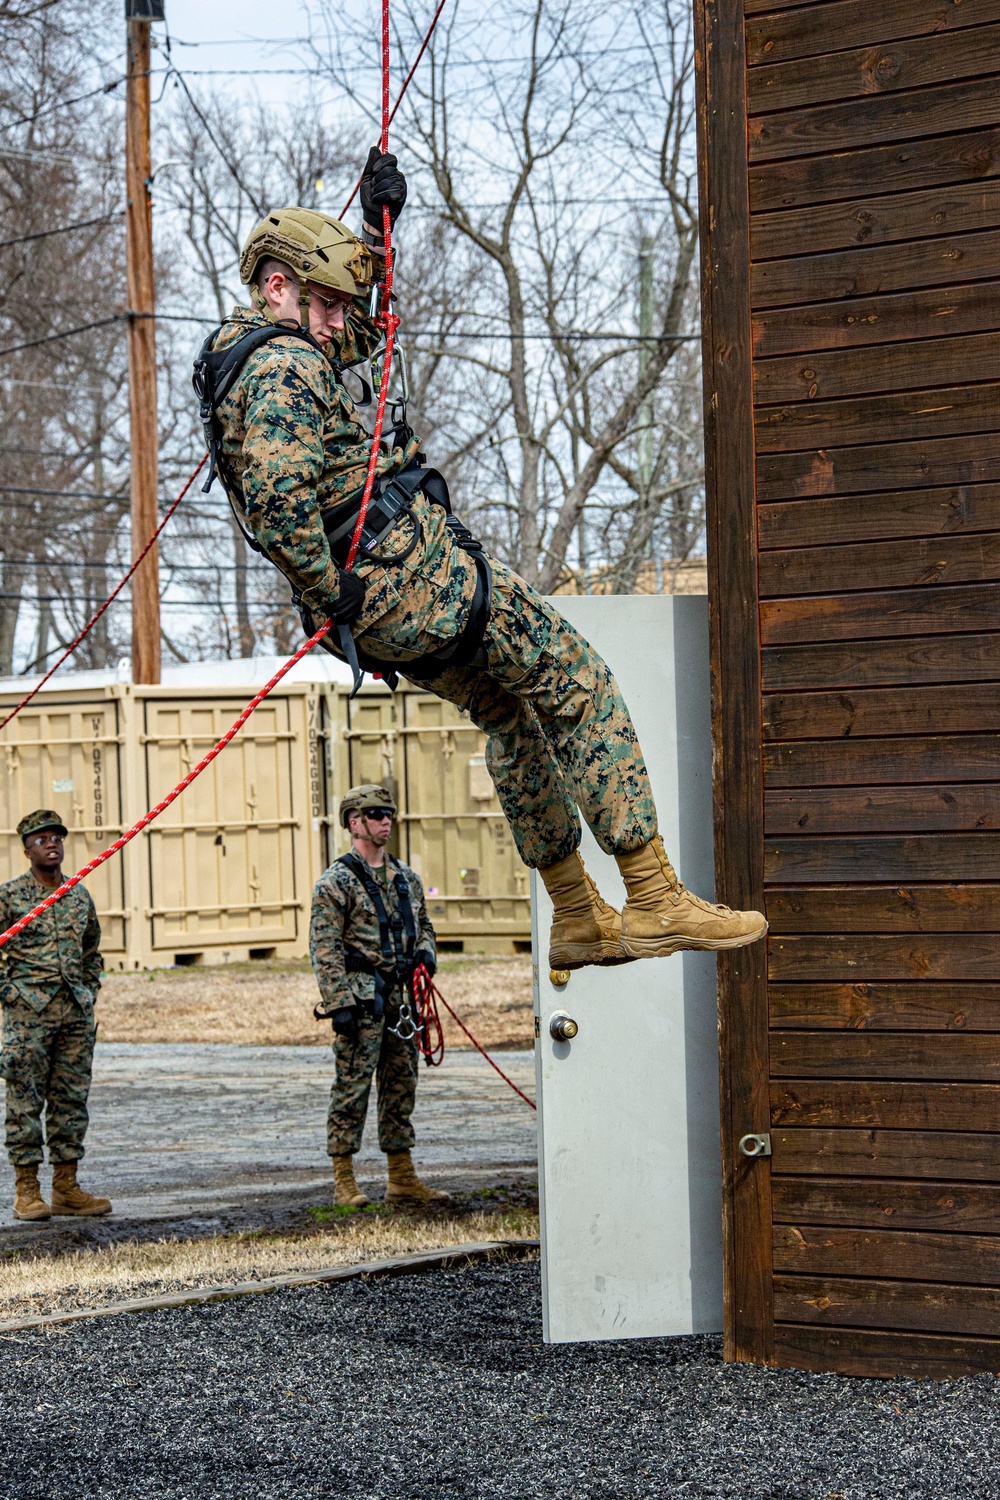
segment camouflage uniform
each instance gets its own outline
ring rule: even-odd
[[[493,561],[494,603],[485,638],[486,667],[454,668],[420,681],[438,695],[464,708],[488,736],[487,761],[521,856],[528,866],[546,869],[573,853],[580,841],[579,807],[605,851],[620,855],[646,846],[657,831],[655,808],[646,769],[627,707],[606,664],[575,629],[509,568]],[[370,441],[352,403],[323,355],[293,338],[273,340],[252,355],[219,411],[228,463],[242,479],[249,523],[265,551],[319,614],[335,604],[339,588],[320,513],[360,490]],[[364,609],[351,629],[363,654],[401,664],[448,645],[465,625],[476,586],[475,564],[446,527],[444,512],[420,493],[379,548],[386,553],[404,552],[417,530],[417,546],[401,562],[383,565],[362,560],[355,569],[367,585]],[[356,307],[334,356],[345,364],[371,353],[378,330]],[[216,344],[219,348],[267,320],[258,314],[237,308]],[[379,458],[379,473],[397,472],[413,458],[415,443]]]
[[[94,1005],[101,977],[100,928],[91,895],[79,884],[2,949],[4,971],[0,1001],[3,1007],[1,1074],[6,1082],[6,1145],[12,1165],[21,1166],[43,1161],[41,1114],[45,1110],[45,1140],[51,1162],[76,1161],[83,1157],[95,1035]],[[5,930],[52,892],[38,883],[30,871],[0,886],[0,930]]]
[[[383,960],[375,907],[356,875],[337,860],[318,879],[313,896],[309,952],[321,993],[321,1009],[328,1015],[344,1007],[356,1007],[359,1032],[356,1042],[338,1035],[333,1040],[338,1075],[331,1091],[328,1124],[328,1151],[331,1156],[353,1154],[360,1149],[373,1075],[377,1082],[378,1133],[380,1150],[388,1153],[412,1149],[415,1137],[411,1121],[417,1081],[418,1053],[414,1039],[401,1040],[390,1030],[399,1020],[400,991],[396,988],[381,1019],[374,1018],[375,976],[346,972],[344,943],[378,966]],[[384,884],[377,869],[372,871],[391,921],[400,904],[391,877],[401,873],[408,886],[416,929],[415,951],[436,952],[434,932],[429,921],[421,881],[410,867],[386,854],[390,877]]]

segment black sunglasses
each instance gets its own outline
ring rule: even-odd
[[[363,816],[375,820],[381,820],[387,818],[391,819],[394,815],[393,809],[388,808],[373,808],[369,809],[363,809]]]

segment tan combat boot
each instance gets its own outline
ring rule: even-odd
[[[621,914],[603,900],[594,882],[587,872],[578,850],[557,864],[539,872],[553,903],[554,913],[550,935],[549,966],[551,970],[572,970],[588,965],[609,965],[629,962],[631,957],[623,951],[620,942]]]
[[[353,1158],[351,1154],[337,1154],[332,1156],[335,1187],[334,1202],[336,1206],[359,1208],[367,1206],[370,1201],[357,1184],[353,1169]]]
[[[420,1180],[415,1171],[409,1150],[387,1153],[388,1183],[385,1198],[386,1203],[405,1202],[426,1204],[433,1202],[447,1202],[451,1200],[446,1192],[432,1188]]]
[[[635,853],[616,856],[629,895],[622,916],[621,944],[626,953],[635,958],[667,956],[681,950],[714,950],[735,948],[755,942],[765,935],[768,923],[762,914],[755,911],[734,911],[725,906],[710,903],[687,891],[676,875],[665,852],[660,835]]]
[[[112,1203],[106,1198],[94,1197],[79,1187],[76,1180],[77,1161],[70,1161],[53,1164],[52,1213],[56,1215],[69,1216],[100,1216],[112,1212]]]
[[[38,1177],[38,1163],[15,1167],[15,1196],[13,1212],[16,1219],[27,1221],[37,1221],[48,1220],[51,1216],[52,1211],[41,1195]]]

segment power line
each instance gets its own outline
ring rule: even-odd
[[[59,450],[40,450],[18,446],[0,446],[0,454],[18,454],[41,457],[61,459],[68,462],[75,462],[87,456],[80,453],[69,453]],[[127,455],[121,455],[119,459],[111,459],[104,455],[99,455],[110,463],[123,462]],[[88,456],[87,461],[92,462],[93,458]]]
[[[19,493],[42,496],[92,500],[124,500],[128,498],[128,491],[115,494],[107,494],[87,492],[71,492],[62,490],[0,485],[0,493]]]
[[[542,332],[516,335],[508,331],[406,330],[402,340],[409,338],[440,339],[456,338],[474,341],[516,339],[533,341],[566,339],[587,340],[626,341],[630,343],[650,342],[654,343],[695,341],[700,342],[701,335],[641,335],[615,331],[560,330],[556,333]],[[190,314],[157,314],[157,319],[168,321],[193,322],[218,325],[218,318]]]
[[[25,125],[34,123],[45,116],[58,110],[68,108],[102,94],[109,94],[123,82],[124,78],[120,77],[85,94],[69,100],[59,100],[29,116],[0,125],[0,130],[9,130]]]
[[[96,329],[106,327],[121,321],[127,321],[130,314],[120,313],[66,330],[23,342],[0,350],[0,357],[68,338]],[[140,313],[132,316],[142,316]]]
[[[19,558],[3,557],[0,561],[6,566],[46,568],[56,567],[68,570],[104,570],[114,565],[111,560],[104,562],[75,562],[67,564],[63,559],[33,558]],[[264,570],[267,565],[263,563],[231,564],[191,564],[166,560],[161,555],[160,564],[162,568],[177,571],[215,573],[247,573],[255,569]]]
[[[249,199],[259,218],[264,218],[266,211],[265,207],[260,205],[242,179],[237,169],[231,162],[227,153],[220,145],[212,129],[190,91],[183,76],[170,64],[168,71],[173,73],[177,78],[193,111],[198,118],[232,178],[240,189]]]
[[[53,162],[60,165],[75,166],[79,160],[95,160],[95,158],[85,158],[49,151],[36,151],[0,146],[0,158],[22,159],[29,161],[44,161]]]
[[[500,62],[506,65],[560,61],[574,62],[583,57],[599,58],[649,53],[649,48],[641,43],[633,43],[625,46],[574,50],[573,52],[555,54],[550,58],[541,59],[527,55],[488,59],[491,63]],[[254,44],[269,49],[276,45],[309,44],[311,38],[261,39],[247,38],[235,41],[183,41],[171,34],[170,44],[190,48],[218,46],[223,47]],[[481,68],[487,59],[462,58],[449,60],[448,67]],[[330,69],[321,63],[311,68],[301,68],[293,71],[330,76]],[[227,69],[184,69],[188,76],[209,76],[214,72],[229,73]],[[244,71],[271,71],[265,69]]]
[[[40,231],[0,242],[0,249],[6,248],[106,223],[116,218],[124,217],[124,209],[119,209],[107,214],[86,220],[44,231]]]
[[[292,607],[291,600],[281,601],[266,601],[193,598],[189,600],[169,600],[161,598],[160,607],[192,609],[207,603],[219,608],[237,608],[264,609],[281,612]],[[56,604],[65,605],[67,599],[59,595],[30,595],[0,592],[0,601],[18,601],[23,604]],[[89,606],[105,602],[103,598],[73,595],[73,603]],[[123,594],[116,602],[128,602]]]

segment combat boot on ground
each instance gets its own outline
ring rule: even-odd
[[[353,1169],[353,1158],[351,1154],[337,1154],[332,1156],[335,1190],[334,1201],[336,1206],[341,1207],[362,1208],[368,1205],[370,1201],[357,1184]]]
[[[550,970],[572,970],[588,965],[607,965],[628,962],[632,956],[625,953],[620,944],[621,916],[617,910],[606,903],[585,868],[577,851],[557,864],[538,872],[553,902],[554,912],[550,934],[549,963]]]
[[[629,895],[622,914],[621,941],[624,951],[633,958],[667,956],[681,950],[717,950],[735,948],[758,941],[767,931],[767,920],[757,911],[737,911],[704,900],[688,892],[675,874],[658,835],[638,852],[615,856]]]
[[[13,1212],[15,1219],[29,1221],[49,1220],[52,1211],[41,1195],[38,1177],[38,1163],[15,1167],[15,1196]]]
[[[450,1196],[445,1192],[431,1187],[421,1181],[415,1171],[409,1150],[387,1153],[388,1181],[385,1197],[386,1203],[405,1202],[421,1204],[450,1202]]]
[[[101,1216],[112,1212],[112,1205],[109,1199],[93,1196],[79,1187],[76,1180],[77,1161],[70,1161],[53,1164],[52,1214],[64,1216]]]

